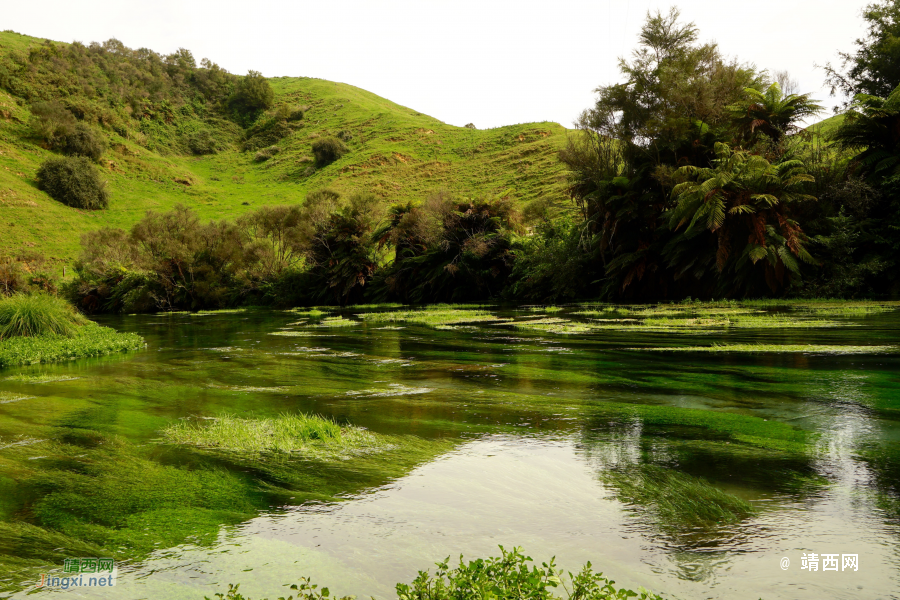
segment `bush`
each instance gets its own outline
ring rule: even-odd
[[[269,147],[263,149],[256,153],[254,157],[254,162],[263,162],[268,160],[277,154],[281,150],[276,147]]]
[[[33,115],[32,126],[37,133],[45,140],[51,149],[70,155],[87,157],[94,161],[99,160],[106,148],[106,143],[100,135],[85,123],[79,123],[68,109],[58,102],[40,102],[33,105],[31,110]]]
[[[106,149],[106,143],[93,129],[83,123],[77,123],[73,130],[65,135],[54,148],[72,156],[83,156],[97,162]]]
[[[235,91],[229,101],[230,106],[241,115],[250,118],[255,117],[259,112],[270,108],[274,100],[274,93],[267,79],[261,73],[251,70],[248,75],[242,78],[235,87]]]
[[[303,108],[299,107],[293,107],[289,105],[282,105],[277,108],[274,116],[276,119],[284,121],[298,121],[303,119],[305,114]]]
[[[56,200],[71,207],[93,210],[108,208],[108,194],[105,188],[105,181],[101,179],[100,174],[87,157],[74,157],[56,158],[48,160],[42,164],[37,173],[37,179],[38,187]]]
[[[50,334],[60,335],[69,337],[75,334],[79,326],[88,321],[62,298],[41,293],[28,295],[18,294],[0,300],[0,340],[12,337],[31,337]]]
[[[348,130],[343,130],[338,133],[337,137],[341,140],[345,142],[349,142],[353,137],[352,133]]]
[[[313,142],[312,147],[312,151],[315,157],[318,166],[325,166],[337,160],[349,151],[348,147],[339,139],[335,137],[320,138]]]
[[[190,151],[196,155],[204,155],[215,154],[219,149],[219,145],[213,136],[211,131],[204,130],[193,134],[188,139],[187,145]]]

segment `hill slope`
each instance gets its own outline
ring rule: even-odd
[[[524,124],[485,130],[455,127],[350,85],[317,79],[284,77],[269,80],[275,93],[275,106],[270,115],[281,106],[303,106],[306,115],[294,132],[274,144],[279,152],[267,162],[255,162],[255,151],[242,151],[247,132],[220,118],[205,117],[202,126],[213,128],[230,140],[218,154],[196,156],[154,143],[153,136],[140,133],[157,121],[141,120],[139,129],[105,125],[103,115],[94,123],[110,145],[100,163],[112,194],[108,211],[80,211],[55,202],[35,186],[35,173],[42,162],[54,155],[32,131],[30,109],[34,100],[0,88],[0,256],[39,252],[55,263],[57,272],[77,258],[81,233],[103,226],[128,227],[149,210],[165,211],[180,203],[195,209],[203,219],[230,219],[259,206],[301,202],[308,191],[328,186],[343,193],[359,190],[373,191],[387,203],[422,200],[429,193],[443,188],[465,197],[511,196],[523,205],[538,199],[556,203],[564,201],[564,171],[555,154],[566,143],[566,129],[555,123]],[[314,139],[340,133],[349,134],[349,153],[335,163],[319,169],[314,167],[310,148]],[[0,36],[0,56],[49,48],[50,53],[69,46],[5,31]],[[165,101],[156,104],[178,115],[179,107],[169,108]],[[38,91],[37,95],[52,96],[54,89]],[[199,126],[186,119],[184,129]],[[92,46],[89,52],[104,53]]]

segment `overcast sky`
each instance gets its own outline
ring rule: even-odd
[[[0,28],[59,41],[103,41],[114,36],[131,48],[147,47],[164,54],[185,46],[199,59],[206,57],[237,75],[254,68],[267,76],[308,76],[349,83],[457,126],[472,122],[480,128],[535,121],[556,121],[569,128],[580,112],[593,102],[593,88],[618,81],[617,57],[630,54],[647,11],[667,10],[674,3],[643,0],[319,0],[315,1],[231,0],[113,0],[7,1],[0,15]],[[849,51],[864,29],[860,13],[869,0],[757,0],[753,2],[714,0],[680,0],[682,19],[698,24],[701,40],[716,40],[725,54],[770,70],[788,70],[804,92],[809,92],[829,107],[836,103],[823,86],[824,73],[813,65],[834,61],[839,50]]]

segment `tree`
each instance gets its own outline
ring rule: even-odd
[[[675,175],[684,180],[672,189],[678,203],[667,214],[671,230],[682,231],[667,244],[670,268],[675,269],[676,278],[688,275],[699,281],[715,282],[715,288],[704,291],[729,295],[759,293],[762,281],[773,292],[783,291],[789,282],[789,275],[800,276],[799,262],[816,263],[805,247],[805,237],[799,224],[791,218],[791,207],[796,203],[816,199],[804,192],[805,185],[815,180],[797,159],[773,164],[763,157],[719,143],[716,147],[717,157],[712,168],[684,166]],[[709,264],[714,262],[716,273],[709,273]],[[751,272],[761,260],[763,268]]]
[[[827,76],[826,84],[830,86],[832,94],[840,92],[851,98],[860,93],[876,96],[887,97],[900,83],[900,0],[881,0],[866,6],[862,13],[863,18],[867,23],[867,31],[865,37],[855,40],[856,52],[839,52],[840,67],[835,67],[828,63],[824,68]]]
[[[859,152],[854,157],[863,173],[872,177],[885,176],[900,173],[900,84],[886,97],[858,93],[839,128],[832,134],[831,138],[841,149]]]
[[[267,79],[258,71],[251,70],[237,84],[229,102],[233,109],[237,111],[242,117],[252,119],[262,111],[272,107],[274,100],[274,93]]]
[[[783,94],[780,84],[774,81],[764,92],[754,88],[746,88],[744,97],[728,108],[732,115],[732,119],[742,139],[746,141],[754,141],[761,133],[777,144],[785,136],[800,130],[797,121],[821,112],[822,106],[813,101],[808,94]]]
[[[338,193],[326,189],[312,192],[308,195],[301,211],[302,232],[306,263],[319,297],[346,305],[354,295],[359,295],[375,273],[378,263],[378,248],[373,239],[373,232],[377,229],[381,216],[380,204],[377,198],[369,193],[355,193],[347,201],[343,201]]]

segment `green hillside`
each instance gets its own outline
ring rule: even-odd
[[[566,129],[553,122],[522,124],[487,130],[455,127],[347,84],[309,78],[270,78],[276,105],[256,121],[257,130],[281,107],[303,107],[305,115],[287,136],[274,143],[277,153],[268,161],[257,163],[251,124],[245,130],[194,102],[182,104],[164,99],[143,105],[143,119],[129,118],[130,108],[110,91],[94,91],[94,100],[83,101],[63,84],[48,85],[62,77],[44,68],[72,47],[6,31],[0,35],[0,60],[18,56],[33,72],[21,95],[0,88],[0,255],[43,254],[60,268],[77,258],[81,233],[103,226],[128,227],[149,210],[167,210],[179,203],[192,207],[205,219],[231,218],[261,206],[302,202],[307,191],[328,186],[340,192],[370,190],[388,203],[422,200],[429,193],[444,188],[462,197],[510,196],[523,206],[537,199],[559,203],[564,200],[564,172],[556,153],[566,142]],[[36,98],[58,98],[65,91],[65,102],[84,104],[84,118],[104,136],[109,147],[100,162],[110,193],[109,210],[89,212],[63,206],[36,188],[35,175],[40,163],[54,155],[33,132],[30,110]],[[310,147],[316,138],[341,134],[348,138],[349,153],[335,163],[315,169]],[[182,149],[181,139],[205,127],[226,143],[217,154],[196,156]],[[91,48],[82,52],[94,60],[121,61],[114,52]]]

